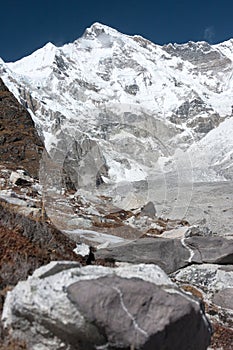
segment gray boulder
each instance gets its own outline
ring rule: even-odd
[[[113,259],[120,262],[136,263],[144,263],[155,264],[161,267],[166,273],[170,273],[188,265],[189,261],[190,254],[189,250],[184,247],[179,239],[155,238],[141,238],[143,239],[136,240],[129,243],[121,244],[104,249],[101,249],[96,252],[96,257],[106,259]]]
[[[140,263],[151,263],[156,264],[162,268],[167,273],[171,273],[192,263],[200,263],[233,264],[233,240],[220,237],[210,237],[194,236],[194,237],[178,239],[157,237],[155,238],[146,238],[140,239],[127,243],[121,244],[104,249],[97,250],[96,258],[102,258],[107,260],[112,259],[119,262]]]
[[[132,265],[124,264],[116,268],[110,268],[98,266],[77,267],[75,263],[67,262],[67,269],[64,262],[54,262],[35,271],[27,281],[21,282],[8,294],[4,305],[3,316],[3,324],[13,332],[14,336],[25,340],[31,350],[62,350],[127,349],[131,348],[147,350],[162,349],[182,350],[191,349],[207,349],[210,339],[210,329],[209,324],[197,300],[181,292],[158,266],[152,265]]]

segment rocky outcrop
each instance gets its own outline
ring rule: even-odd
[[[166,52],[175,56],[180,57],[184,60],[189,62],[198,67],[198,69],[203,71],[207,71],[215,69],[219,70],[222,69],[227,69],[231,64],[230,58],[228,58],[217,49],[216,49],[208,43],[203,41],[204,42],[195,42],[189,41],[188,43],[182,44],[172,44],[164,45],[163,48]]]
[[[196,133],[205,135],[210,131],[218,126],[225,118],[221,117],[218,113],[215,113],[213,109],[209,106],[199,97],[190,101],[188,100],[181,104],[171,116],[169,119],[173,123],[177,125],[182,125],[182,123],[186,122],[188,127]]]
[[[17,100],[4,84],[0,78],[0,155],[1,163],[12,169],[16,169],[20,167],[28,171],[31,176],[37,177],[39,169],[39,162],[43,149],[43,144],[38,135],[31,117],[28,112]]]
[[[179,291],[162,270],[154,265],[124,265],[114,269],[97,266],[80,268],[70,262],[60,264],[57,268],[57,263],[52,263],[37,270],[27,281],[19,283],[8,295],[4,306],[3,317],[4,324],[12,330],[21,339],[26,339],[30,349],[53,350],[69,349],[74,350],[110,349],[114,350],[131,348],[145,350],[164,349],[177,350],[206,349],[210,341],[210,326],[198,301]]]
[[[195,236],[185,240],[185,242],[191,251],[193,252],[191,261],[197,263],[202,263],[233,264],[233,239],[229,239],[221,237],[205,237]]]

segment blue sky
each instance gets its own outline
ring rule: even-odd
[[[158,44],[173,42],[181,43],[190,40],[196,41],[205,40],[211,43],[216,43],[233,37],[233,0],[198,0],[194,1],[172,0],[146,0],[142,1],[120,0],[40,0],[6,0],[0,2],[0,57],[7,61],[13,61],[29,54],[50,41],[57,45],[73,41],[82,35],[83,31],[94,22],[100,22],[113,27],[126,34],[139,34]]]

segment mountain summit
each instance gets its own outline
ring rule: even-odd
[[[124,180],[133,181],[145,179],[156,170],[164,172],[174,169],[173,164],[177,165],[181,159],[189,159],[187,167],[198,181],[201,175],[208,180],[232,178],[231,149],[231,137],[233,129],[232,107],[233,79],[232,69],[233,59],[233,40],[216,45],[211,45],[205,42],[190,42],[183,44],[156,45],[140,36],[128,36],[100,23],[94,23],[90,28],[86,29],[82,37],[69,44],[59,47],[49,43],[29,56],[13,63],[0,62],[0,72],[5,83],[23,105],[28,109],[49,152],[53,154],[59,149],[69,153],[71,140],[80,144],[80,140],[89,139],[96,143],[101,161],[108,172],[104,171],[105,182],[118,182]]]

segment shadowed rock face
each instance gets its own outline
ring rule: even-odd
[[[32,176],[37,177],[39,169],[39,162],[43,149],[43,144],[38,135],[33,121],[25,108],[19,104],[17,100],[13,95],[6,87],[0,78],[0,156],[1,164],[5,165],[9,168],[15,169],[20,167],[28,171]]]
[[[127,279],[109,276],[90,281],[81,281],[71,285],[68,289],[68,296],[83,314],[85,318],[106,333],[107,341],[112,349],[127,349],[131,346],[136,349],[152,350],[157,349],[205,349],[208,344],[208,332],[205,328],[198,304],[191,304],[189,299],[184,298],[183,295],[170,293],[157,286],[152,283],[146,282],[136,278]],[[185,329],[185,332],[180,332],[181,329]],[[195,333],[195,341],[193,336]]]

